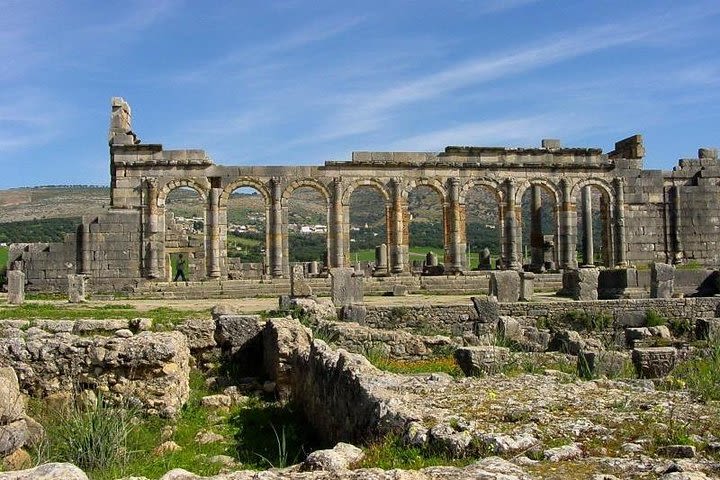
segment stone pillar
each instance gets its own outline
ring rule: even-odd
[[[673,294],[674,288],[675,267],[672,265],[661,263],[651,263],[651,279],[650,298],[671,298]]]
[[[505,267],[514,270],[520,270],[522,266],[519,255],[519,252],[518,231],[519,233],[517,212],[515,200],[516,188],[514,179],[506,179],[506,192],[507,196],[506,201],[506,219],[505,224],[506,232],[505,236],[506,244],[506,251],[507,257],[504,263]]]
[[[86,301],[86,296],[87,276],[82,274],[70,274],[67,276],[68,280],[68,299],[70,303],[81,303]]]
[[[208,247],[208,277],[215,278],[220,277],[220,236],[219,213],[219,202],[222,188],[211,188],[208,200],[209,202],[208,206],[209,210],[208,214],[209,224],[207,229],[209,238],[207,243]]]
[[[448,224],[450,231],[450,243],[449,247],[450,259],[446,259],[445,263],[450,272],[455,273],[464,271],[466,263],[466,249],[464,217],[464,205],[460,205],[459,190],[460,180],[452,177],[449,181],[449,209],[450,216]]]
[[[680,198],[681,194],[679,185],[674,185],[671,189],[671,193],[672,199],[670,211],[670,231],[672,254],[672,263],[677,264],[682,262],[683,250],[680,233],[682,228],[681,219]]]
[[[539,270],[544,265],[544,238],[542,228],[542,210],[541,187],[538,185],[531,185],[531,203],[530,207],[531,225],[530,237],[531,251],[531,264],[533,268]]]
[[[531,301],[534,294],[534,284],[535,274],[531,272],[520,272],[520,290],[519,299],[523,301]]]
[[[388,221],[388,233],[390,240],[389,252],[390,260],[390,265],[392,273],[401,273],[406,270],[405,259],[405,251],[407,247],[408,234],[406,230],[404,210],[405,206],[402,197],[402,180],[399,178],[392,178],[392,198],[391,217]]]
[[[88,274],[91,269],[91,257],[92,259],[90,244],[90,222],[83,222],[81,226],[81,235],[80,239],[81,247],[81,267],[79,271],[84,274]]]
[[[343,240],[346,226],[343,222],[342,191],[342,181],[339,177],[334,179],[333,183],[332,214],[330,215],[331,223],[328,227],[328,235],[330,242],[331,251],[330,256],[330,267],[342,267],[345,265],[343,248],[345,244]],[[347,226],[349,234],[349,223]]]
[[[317,260],[312,260],[314,261],[309,262],[308,271],[308,275],[315,276],[319,274],[319,264]]]
[[[583,263],[590,266],[594,265],[593,236],[592,200],[592,192],[590,186],[584,186],[582,190],[583,228],[583,240],[584,244],[583,253]]]
[[[160,230],[159,227],[158,191],[156,179],[146,179],[147,193],[147,229],[146,238],[148,242],[146,268],[147,266],[148,277],[152,279],[160,277],[159,269],[157,240],[155,238]],[[86,270],[81,273],[88,273]]]
[[[363,277],[355,275],[352,268],[333,268],[329,271],[331,279],[331,300],[336,307],[342,307],[363,302]]]
[[[617,177],[614,181],[616,193],[615,214],[615,233],[615,258],[617,266],[623,267],[627,267],[626,247],[625,226],[624,201],[624,182],[621,177]]]
[[[23,305],[25,298],[25,275],[23,271],[19,270],[11,270],[7,272],[8,290],[7,300],[8,304],[19,305]]]
[[[271,242],[271,273],[273,277],[281,277],[283,274],[283,239],[282,216],[282,204],[280,179],[274,176],[271,180],[271,215],[272,219],[270,225],[270,232],[269,234]]]
[[[383,243],[375,248],[375,257],[376,267],[375,272],[379,274],[387,273],[388,266],[387,245]]]
[[[559,246],[559,267],[562,269],[577,269],[576,248],[576,216],[575,207],[571,200],[570,185],[567,179],[563,178],[560,182],[561,191],[562,195],[559,216],[559,236],[558,240]]]

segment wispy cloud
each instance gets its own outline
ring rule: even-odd
[[[336,17],[323,19],[291,32],[273,41],[265,43],[245,46],[210,61],[193,69],[172,75],[172,79],[180,83],[189,82],[203,82],[218,75],[226,75],[244,66],[263,64],[267,67],[266,60],[273,58],[272,62],[277,62],[277,58],[283,55],[313,44],[324,41],[348,31],[366,20],[367,15],[342,18]]]
[[[56,99],[51,98],[39,91],[23,89],[18,96],[0,95],[0,152],[10,152],[27,147],[40,145],[44,144],[60,135],[65,126],[69,110]]]
[[[662,35],[670,42],[669,33],[684,29],[687,23],[697,19],[703,13],[696,9],[672,13],[673,22],[666,22],[672,14],[665,12],[647,17],[640,27],[636,22],[619,22],[580,30],[553,37],[538,44],[526,45],[516,49],[468,59],[439,71],[403,81],[382,90],[358,92],[346,96],[346,107],[340,109],[315,133],[296,140],[297,144],[328,141],[355,135],[363,134],[383,128],[386,123],[399,108],[440,98],[458,90],[492,82],[503,78],[512,77],[604,50],[635,43]]]

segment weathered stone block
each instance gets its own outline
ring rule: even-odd
[[[257,359],[262,357],[262,333],[264,322],[259,315],[222,315],[216,318],[214,338],[218,346],[220,346],[222,355],[230,361],[238,374],[250,376],[262,374],[262,366],[258,363]]]
[[[632,358],[636,371],[641,378],[659,378],[668,375],[675,365],[676,359],[676,349],[672,347],[649,347],[647,348],[637,348],[632,351]]]
[[[521,328],[519,322],[512,317],[506,316],[500,316],[497,325],[497,332],[500,337],[509,341],[520,341],[523,337]]]
[[[7,302],[10,304],[19,305],[23,305],[25,298],[25,273],[19,270],[11,270],[7,272],[8,290]]]
[[[67,276],[68,282],[68,298],[70,303],[81,303],[86,301],[86,296],[87,276],[80,274],[70,274]]]
[[[576,300],[589,301],[598,299],[598,288],[599,270],[595,268],[583,268],[576,270],[565,270],[563,273],[563,291]]]
[[[520,300],[525,301],[531,301],[534,294],[534,286],[535,274],[531,272],[521,272],[520,275],[521,280],[520,295]]]
[[[651,298],[671,298],[673,293],[675,272],[675,267],[672,265],[661,263],[651,263],[651,290],[650,292]]]
[[[367,308],[363,305],[354,304],[356,305],[348,305],[341,307],[340,318],[344,321],[348,322],[352,322],[360,324],[364,324],[367,313]]]
[[[333,304],[337,307],[341,307],[346,305],[350,305],[354,303],[362,303],[363,299],[363,278],[360,276],[355,276],[353,268],[330,268],[331,284],[331,297]]]
[[[395,284],[394,286],[393,284],[392,295],[395,296],[407,296],[408,294],[408,290],[407,286],[399,284]]]
[[[556,332],[551,341],[549,347],[551,350],[555,350],[573,355],[577,355],[584,346],[584,341],[578,332],[573,330],[561,330]]]
[[[584,378],[594,378],[600,376],[605,376],[609,378],[619,377],[624,371],[629,361],[629,355],[623,352],[613,351],[589,351],[583,350],[579,352],[577,362],[578,375]]]
[[[720,319],[714,318],[700,318],[696,320],[696,338],[699,340],[706,340],[712,342],[720,342]]]
[[[520,274],[512,269],[507,271],[495,271],[490,274],[489,295],[495,296],[499,302],[517,302],[520,297]]]
[[[291,297],[305,297],[312,296],[313,292],[311,287],[305,279],[304,268],[302,265],[296,265],[292,267],[291,283]]]
[[[466,376],[474,376],[497,373],[507,361],[509,357],[509,349],[504,347],[489,346],[460,347],[454,352],[454,357],[458,365]]]
[[[472,302],[478,317],[478,322],[485,324],[496,325],[499,319],[499,307],[497,298],[493,296],[488,296],[486,297],[471,297]]]

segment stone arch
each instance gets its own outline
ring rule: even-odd
[[[605,180],[597,177],[593,177],[579,181],[574,184],[570,193],[570,200],[572,203],[576,203],[577,198],[583,187],[588,186],[595,187],[599,189],[607,199],[611,205],[615,205],[615,190],[613,186]]]
[[[219,207],[227,207],[230,196],[236,189],[246,187],[254,188],[256,190],[262,195],[266,206],[270,204],[271,195],[265,183],[255,178],[244,176],[233,180],[224,188],[219,199]]]
[[[157,201],[158,207],[164,207],[166,202],[167,196],[173,191],[179,188],[186,187],[190,188],[197,192],[203,201],[206,202],[208,194],[208,186],[192,178],[182,178],[180,179],[174,179],[166,183],[160,190]]]
[[[387,190],[386,185],[379,180],[375,179],[356,179],[349,184],[344,190],[342,196],[342,206],[349,206],[352,195],[357,188],[364,187],[371,187],[383,197],[386,205],[390,204],[391,200],[390,195]]]
[[[434,190],[440,197],[442,205],[447,205],[448,197],[447,190],[444,184],[440,180],[433,178],[420,178],[418,179],[413,179],[406,184],[401,193],[403,199],[407,200],[411,191],[421,186],[427,186]]]
[[[467,195],[473,188],[477,187],[484,188],[495,196],[499,205],[502,205],[505,200],[505,194],[500,183],[495,180],[487,178],[479,178],[477,179],[472,179],[463,184],[459,194],[459,201],[461,204],[465,204]]]
[[[531,186],[536,185],[540,186],[542,188],[552,196],[557,208],[562,202],[562,196],[558,185],[544,178],[534,178],[525,181],[518,186],[515,196],[515,204],[519,206],[525,193]]]
[[[325,198],[326,206],[330,204],[331,194],[326,185],[314,178],[303,178],[291,182],[284,190],[281,196],[283,205],[285,205],[292,194],[297,189],[303,187],[309,187],[319,192]]]

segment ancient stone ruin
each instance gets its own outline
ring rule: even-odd
[[[720,167],[715,149],[700,148],[697,159],[682,159],[672,171],[647,170],[643,169],[644,145],[639,134],[617,142],[614,150],[606,154],[596,148],[565,148],[556,140],[544,140],[540,148],[448,147],[441,153],[394,152],[354,152],[350,161],[328,161],[317,167],[233,167],[216,165],[203,150],[165,150],[161,144],[142,143],[133,131],[130,105],[121,98],[113,98],[109,137],[111,182],[111,204],[106,214],[84,218],[76,233],[68,236],[63,243],[13,245],[10,251],[9,268],[24,270],[29,287],[36,290],[67,290],[68,275],[85,274],[92,291],[130,290],[171,279],[171,255],[185,253],[189,259],[190,281],[235,278],[236,265],[230,261],[227,250],[228,200],[233,191],[244,186],[256,189],[263,198],[267,218],[263,264],[246,267],[260,278],[291,278],[288,248],[288,199],[294,190],[307,186],[322,194],[329,219],[326,268],[350,268],[350,196],[357,187],[373,187],[385,202],[387,237],[377,253],[377,272],[401,276],[410,273],[408,194],[417,187],[428,186],[442,197],[444,240],[444,265],[438,265],[444,275],[468,274],[466,223],[466,197],[471,190],[480,188],[491,192],[497,202],[500,239],[499,268],[519,270],[523,267],[523,229],[521,201],[526,191],[531,193],[530,263],[525,267],[535,271],[551,269],[572,270],[580,265],[596,265],[594,251],[602,250],[602,267],[624,267],[652,262],[679,264],[690,261],[705,267],[719,266],[717,220]],[[184,187],[195,190],[205,203],[205,223],[203,233],[189,237],[176,229],[172,215],[166,215],[166,200],[171,191]],[[592,194],[600,200],[602,245],[593,245]],[[541,214],[548,211],[556,229],[547,236],[542,230]],[[575,250],[582,243],[580,263]]]

